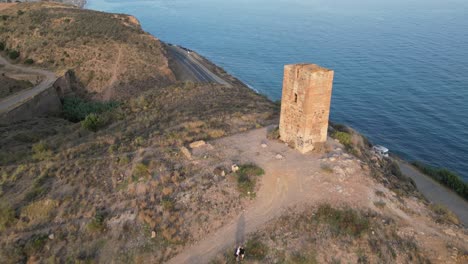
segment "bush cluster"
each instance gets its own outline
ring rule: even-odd
[[[18,58],[20,56],[20,52],[19,52],[15,50],[10,50],[12,51],[9,51],[8,55],[10,59],[14,60]]]
[[[103,126],[105,122],[103,118],[97,114],[93,113],[92,113],[88,115],[87,115],[83,121],[81,123],[82,127],[88,130],[95,132],[101,127]]]
[[[68,97],[64,99],[63,106],[63,112],[65,119],[66,119],[72,122],[79,122],[86,119],[88,115],[93,114],[99,114],[113,109],[119,105],[115,102],[102,102],[86,101],[80,98],[74,97]],[[90,120],[88,122],[93,123],[91,119],[95,119],[95,117],[90,117]]]
[[[346,132],[336,131],[332,135],[331,134],[332,138],[336,139],[347,148],[352,147],[351,135],[350,134]]]
[[[420,162],[413,162],[412,164],[419,170],[423,173],[429,176],[454,191],[462,197],[468,201],[468,184],[463,181],[460,176],[455,173],[444,168],[437,168],[424,164]]]
[[[256,177],[260,176],[264,174],[264,170],[256,165],[254,164],[247,164],[240,166],[238,171],[236,172],[237,176],[238,188],[242,195],[245,196],[255,197],[255,195]]]
[[[87,225],[88,231],[90,231],[92,233],[96,233],[104,231],[105,227],[106,227],[105,222],[106,214],[103,212],[96,212],[96,214],[95,215]]]
[[[52,153],[53,154],[49,147],[45,142],[42,141],[38,143],[33,145],[32,147],[33,155],[33,159],[40,161],[46,160],[52,157]]]

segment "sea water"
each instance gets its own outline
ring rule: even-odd
[[[315,63],[335,70],[331,115],[332,121],[348,124],[367,136],[374,143],[383,145],[406,159],[420,161],[454,170],[468,180],[468,1],[464,0],[355,0],[163,0],[89,0],[86,8],[110,12],[131,14],[139,19],[144,29],[164,41],[184,46],[195,50],[271,99],[278,100],[281,96],[283,65],[293,63],[306,62]]]

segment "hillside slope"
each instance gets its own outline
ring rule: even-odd
[[[153,87],[163,87],[175,81],[175,77],[169,67],[165,49],[160,41],[142,30],[137,20],[129,15],[112,14],[80,9],[61,4],[60,3],[21,3],[0,11],[0,41],[4,44],[7,55],[13,51],[19,52],[19,57],[14,61],[23,62],[30,58],[34,61],[34,65],[52,70],[60,75],[69,70],[73,70],[80,84],[80,89],[90,97],[101,99],[117,99],[126,98]]]

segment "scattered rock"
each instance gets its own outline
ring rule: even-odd
[[[215,175],[224,177],[226,175],[225,170],[223,167],[218,167],[216,168],[215,168],[213,172],[214,174]]]
[[[193,149],[196,148],[202,147],[202,146],[206,145],[206,142],[202,140],[198,141],[196,141],[189,144],[189,147]]]
[[[192,156],[189,150],[185,147],[181,147],[180,150],[185,157],[190,160],[192,160]]]
[[[280,154],[277,154],[276,157],[276,159],[280,160],[284,158],[284,156]]]
[[[456,236],[456,233],[451,229],[446,229],[444,230],[443,230],[447,235],[452,236]]]
[[[266,148],[267,146],[267,144],[263,143],[261,145],[262,148]]]
[[[153,231],[151,233],[151,238],[156,238],[156,233],[157,232]]]
[[[237,172],[239,170],[239,166],[237,164],[233,164],[231,167],[232,172]]]
[[[54,234],[51,234],[47,237],[51,240],[54,240],[55,237]]]

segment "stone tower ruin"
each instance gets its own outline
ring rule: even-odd
[[[304,153],[314,150],[314,148],[327,140],[327,135],[334,71],[319,66],[314,64],[294,64],[285,66],[281,106],[281,111],[279,131],[281,140],[288,143],[301,152]]]

